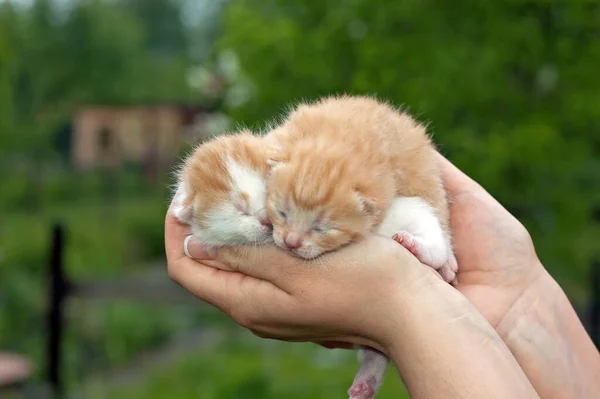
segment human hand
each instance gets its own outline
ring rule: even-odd
[[[358,243],[310,261],[291,256],[274,246],[219,249],[216,258],[192,238],[188,242],[189,257],[184,254],[184,242],[191,231],[168,213],[166,220],[165,236],[169,275],[193,294],[219,308],[258,336],[290,341],[314,341],[329,347],[340,347],[340,343],[352,343],[371,347],[388,355],[400,372],[411,397],[457,398],[457,392],[468,392],[470,397],[505,397],[538,398],[509,351],[487,322],[459,292],[443,281],[437,272],[421,263],[403,247],[389,238],[373,235]]]
[[[538,259],[531,237],[523,225],[515,218],[485,190],[446,159],[439,155],[443,179],[450,201],[451,227],[455,252],[459,265],[458,283],[457,287],[482,314],[495,329],[526,291],[538,288],[539,280],[548,276]],[[329,346],[338,347],[337,343],[330,343]]]
[[[444,183],[450,200],[451,230],[453,234],[454,251],[459,265],[458,283],[457,287],[484,316],[496,328],[518,299],[546,273],[538,259],[530,236],[525,227],[477,183],[462,172],[446,159],[439,155]]]
[[[183,243],[190,232],[188,226],[181,224],[169,211],[166,218],[165,239],[169,274],[172,279],[200,298],[205,300],[228,314],[238,323],[259,336],[291,341],[313,341],[328,347],[344,347],[343,343],[366,345],[384,352],[397,335],[394,315],[416,296],[421,301],[434,301],[435,296],[427,296],[428,291],[445,290],[458,301],[464,299],[442,280],[434,270],[419,263],[413,255],[389,238],[373,235],[359,243],[309,261],[296,258],[273,246],[226,248],[219,249],[216,259],[193,238],[189,241],[188,250],[195,260],[184,254]],[[451,301],[445,301],[445,306],[451,308]]]
[[[451,225],[455,251],[460,268],[457,287],[482,313],[495,328],[515,302],[545,271],[538,260],[530,237],[526,229],[521,224],[478,184],[472,180],[440,155],[443,178],[451,203]],[[169,237],[173,234],[171,246],[180,252],[184,238],[191,233],[187,227],[181,224],[168,213],[167,218],[167,249],[169,250]],[[207,265],[227,270],[229,266],[215,259],[215,253],[206,253],[207,249],[193,238],[190,242],[190,251],[195,258]],[[273,259],[265,254],[264,261],[274,263],[280,258],[286,261],[293,262],[291,257],[284,252],[275,253],[273,248],[262,247],[260,251],[268,250]],[[261,266],[257,265],[252,266],[258,269],[265,269],[270,263]],[[340,343],[329,342],[325,346],[340,346]],[[251,267],[242,263],[241,268]],[[296,264],[292,268],[304,268]],[[251,276],[256,271],[250,270]]]
[[[459,266],[458,288],[487,319],[510,349],[541,397],[546,398],[595,398],[600,388],[600,356],[561,288],[544,268],[537,256],[530,235],[524,227],[480,186],[440,156],[445,186],[451,199],[451,228],[454,235],[455,252]]]

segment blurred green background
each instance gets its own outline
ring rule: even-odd
[[[67,392],[76,398],[343,398],[357,368],[354,352],[321,349],[309,344],[293,344],[264,341],[245,333],[222,315],[199,302],[171,303],[161,297],[172,285],[164,270],[163,225],[174,165],[193,143],[242,124],[259,129],[294,101],[336,93],[375,94],[405,108],[427,124],[442,152],[495,196],[530,229],[541,260],[579,308],[588,306],[590,265],[600,247],[600,2],[585,0],[490,1],[410,0],[142,0],[0,0],[0,350],[22,353],[33,361],[33,375],[25,392],[44,385],[46,322],[51,225],[58,222],[66,228],[65,266],[71,280],[92,284],[99,281],[146,281],[135,276],[155,275],[154,301],[139,299],[70,297],[66,307],[65,358],[63,364]],[[395,372],[391,370],[379,398],[400,398],[405,393]]]

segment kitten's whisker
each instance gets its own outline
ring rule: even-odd
[[[314,260],[318,262],[318,266],[321,267],[322,267],[326,266],[326,262],[323,260],[322,256],[319,255],[318,257],[314,259]]]

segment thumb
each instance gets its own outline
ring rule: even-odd
[[[308,261],[296,257],[279,248],[274,245],[263,245],[261,246],[245,246],[225,247],[219,248],[216,258],[220,262],[228,265],[230,269],[255,278],[268,281],[285,290],[289,287],[295,276],[303,270],[307,270]]]
[[[452,197],[462,193],[467,192],[485,191],[480,185],[464,173],[442,155],[438,153],[439,164],[443,182],[447,191]]]

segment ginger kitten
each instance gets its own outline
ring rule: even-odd
[[[401,226],[395,228],[399,238],[416,252],[421,261],[437,269],[444,265],[449,257],[448,248],[430,248],[426,241],[433,241],[438,247],[450,243],[448,202],[442,183],[435,149],[424,128],[408,115],[369,97],[344,96],[326,98],[315,103],[300,105],[290,114],[285,122],[270,133],[279,145],[271,153],[269,162],[272,167],[268,180],[267,211],[274,228],[274,239],[276,244],[302,258],[311,259],[360,239],[377,229],[394,230],[391,220],[382,225],[394,200],[401,197],[407,215],[432,216],[426,220],[437,220],[437,225],[423,231],[421,219],[415,216],[414,221],[402,220],[408,230],[420,230],[408,235]],[[402,207],[397,202],[394,209]]]
[[[272,227],[265,210],[266,188],[266,178],[269,170],[263,138],[254,136],[249,131],[242,131],[234,135],[223,135],[199,146],[195,150],[185,161],[179,173],[178,190],[180,194],[174,200],[176,204],[173,211],[174,215],[183,222],[191,225],[193,233],[201,242],[211,246],[224,246],[268,243],[272,241]]]
[[[273,236],[275,244],[302,258],[311,259],[361,239],[370,232],[377,232],[393,238],[407,248],[423,263],[435,268],[447,282],[454,280],[457,266],[451,245],[448,204],[442,182],[435,149],[424,128],[408,115],[372,98],[359,96],[328,97],[311,104],[299,105],[284,122],[270,133],[276,143],[272,148],[269,163],[272,167],[268,180],[267,213],[273,225]],[[362,347],[359,351],[360,368],[349,391],[351,399],[371,399],[381,385],[388,360],[382,353]]]

